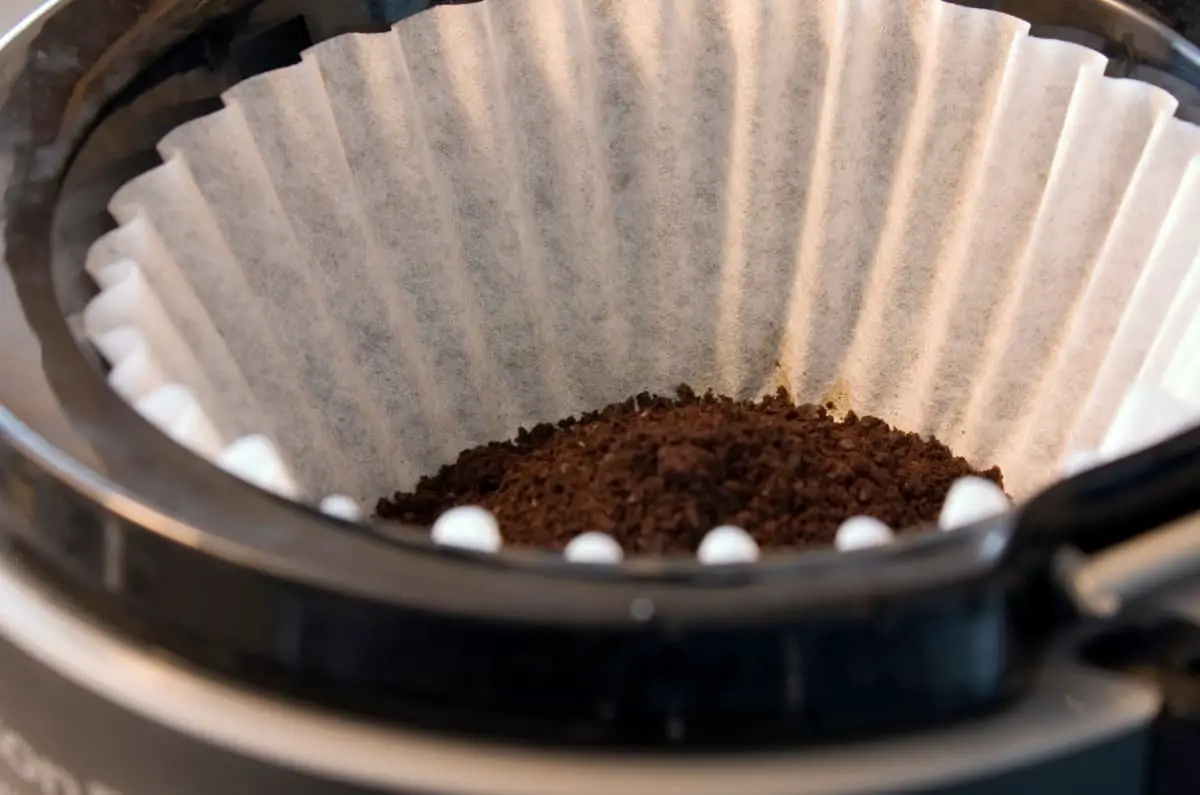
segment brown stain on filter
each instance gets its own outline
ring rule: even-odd
[[[815,402],[828,410],[831,415],[839,419],[843,418],[854,409],[850,383],[843,377],[837,377]],[[797,395],[792,389],[794,374],[782,358],[775,362],[775,366],[761,394],[772,395],[781,390],[789,394],[794,402],[801,403],[813,400],[813,395]]]
[[[846,416],[852,409],[852,400],[850,384],[843,378],[837,378],[826,390],[820,399],[819,403],[824,406],[836,417],[841,418]]]

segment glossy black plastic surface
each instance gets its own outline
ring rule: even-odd
[[[9,549],[65,594],[123,630],[210,669],[340,707],[439,728],[488,732],[551,742],[703,745],[836,738],[935,723],[992,709],[1020,690],[1022,651],[1008,619],[1009,583],[988,569],[938,588],[934,580],[888,594],[856,591],[835,556],[816,556],[770,575],[735,575],[682,583],[671,601],[655,602],[663,582],[618,583],[629,599],[621,616],[587,617],[599,600],[579,600],[577,620],[478,612],[474,615],[364,599],[348,593],[283,581],[253,567],[238,566],[131,527],[12,455],[0,469],[0,495],[13,510],[5,527]],[[964,574],[962,564],[1004,535],[1001,526],[964,533],[952,547],[926,542],[895,556],[893,573],[908,580],[912,572]],[[526,570],[510,570],[512,588],[536,594],[554,593],[553,582]],[[739,600],[768,588],[780,596],[778,610],[742,611]],[[792,577],[825,598],[805,606],[788,597]],[[698,599],[724,602],[707,616],[687,618],[672,606],[693,606]],[[470,597],[473,571],[466,565],[454,580]],[[120,560],[105,544],[120,534]]]

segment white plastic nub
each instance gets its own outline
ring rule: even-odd
[[[756,562],[759,557],[759,548],[753,538],[743,529],[733,526],[720,526],[710,531],[703,539],[697,552],[697,557],[703,565],[720,565]]]
[[[939,518],[939,525],[942,530],[954,530],[1004,513],[1009,510],[1011,504],[1001,488],[991,481],[977,477],[965,477],[957,480],[952,486],[948,493]]]
[[[452,508],[441,515],[432,526],[431,536],[434,542],[441,545],[477,551],[494,553],[500,550],[503,542],[498,522],[490,512],[482,508],[470,506]]]
[[[837,532],[835,539],[835,545],[838,550],[847,552],[871,548],[886,545],[892,541],[894,537],[892,530],[883,522],[872,517],[864,516],[857,516],[849,519],[842,523]]]
[[[564,554],[566,560],[577,563],[594,564],[616,564],[621,562],[623,558],[623,550],[620,544],[613,538],[605,533],[595,532],[587,532],[576,537],[565,547]]]
[[[266,436],[256,435],[241,438],[222,452],[216,463],[226,471],[262,489],[292,500],[300,499],[300,489],[295,479],[290,473],[273,443]]]
[[[347,496],[341,495],[330,495],[322,500],[319,507],[322,513],[328,516],[348,522],[359,522],[362,517],[362,510],[357,501]]]

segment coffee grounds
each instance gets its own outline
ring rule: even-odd
[[[675,399],[644,394],[579,418],[521,430],[514,441],[490,444],[462,453],[456,463],[420,481],[414,493],[398,493],[377,503],[378,517],[428,526],[448,508],[464,505],[484,506],[498,518],[507,545],[561,549],[580,532],[599,531],[611,534],[629,554],[693,553],[708,530],[726,523],[747,529],[764,550],[830,544],[842,520],[857,515],[870,515],[901,531],[936,519],[949,488],[957,478],[975,473],[1003,485],[999,468],[980,473],[938,441],[895,430],[879,419],[848,414],[840,423],[819,405],[795,405],[783,391],[759,402],[737,401],[681,387]]]

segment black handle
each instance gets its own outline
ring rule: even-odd
[[[1200,426],[1136,454],[1107,464],[1055,485],[1034,499],[1020,514],[1011,549],[1015,552],[1032,548],[1054,549],[1071,545],[1088,554],[1111,547],[1200,511]]]

